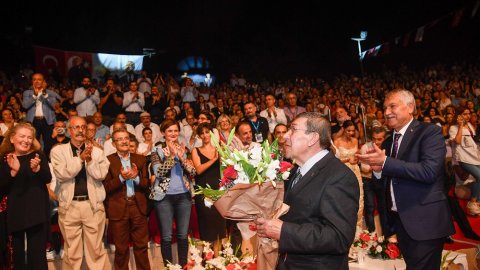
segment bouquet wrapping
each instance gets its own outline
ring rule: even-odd
[[[287,179],[293,166],[291,163],[281,160],[281,155],[276,140],[270,145],[267,140],[261,144],[253,143],[248,148],[236,147],[232,147],[231,143],[234,138],[234,130],[232,130],[226,144],[220,144],[212,134],[212,140],[218,151],[221,158],[221,169],[220,190],[215,190],[210,187],[199,187],[196,193],[205,195],[205,205],[214,205],[223,218],[239,221],[237,225],[242,234],[242,238],[248,240],[257,233],[249,228],[249,224],[259,217],[268,218],[277,218],[284,214],[288,211],[288,206],[283,203],[284,189],[283,180]],[[256,245],[257,263],[258,269],[274,269],[278,258],[278,242],[272,239],[264,238],[259,238]]]
[[[266,182],[262,184],[238,184],[229,189],[223,196],[214,203],[214,205],[222,216],[227,219],[239,221],[238,226],[244,239],[249,239],[256,233],[249,229],[248,224],[258,217],[273,218],[277,218],[288,211],[288,206],[283,203],[284,186],[284,182]],[[256,249],[257,259],[257,265],[258,269],[274,269],[276,265],[278,257],[278,244],[276,240],[265,238],[258,238]]]

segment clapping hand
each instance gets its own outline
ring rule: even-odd
[[[133,179],[137,177],[138,175],[138,168],[135,163],[132,163],[132,169],[131,167],[130,172],[131,176],[130,179]]]
[[[36,173],[40,170],[40,164],[41,160],[38,154],[39,153],[35,154],[35,157],[30,160],[30,166],[33,172]]]
[[[120,173],[124,180],[127,180],[131,178],[129,178],[130,172],[130,168],[129,166],[125,167],[122,166],[121,169]]]
[[[175,144],[176,153],[179,159],[182,160],[183,160],[184,156],[186,152],[186,148],[185,145],[181,144]]]
[[[137,166],[133,163],[132,167],[127,166],[126,168],[124,167],[121,168],[121,175],[123,178],[123,179],[127,180],[136,178],[138,175],[138,170]]]
[[[373,171],[377,172],[381,171],[384,162],[386,158],[385,150],[380,149],[376,144],[372,144],[373,148],[369,148],[368,152],[365,154],[358,154],[354,155],[360,160],[360,162],[370,165]]]
[[[11,176],[16,176],[20,168],[20,163],[17,156],[15,154],[11,153],[7,155],[6,158],[7,163],[11,169]]]
[[[80,157],[81,159],[86,161],[89,162],[92,160],[91,156],[93,148],[93,144],[89,143],[86,143],[85,145],[85,149],[80,155]]]
[[[162,148],[165,158],[166,157],[170,157],[171,155],[171,153],[169,148],[168,146],[164,148]]]

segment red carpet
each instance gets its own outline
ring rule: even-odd
[[[480,246],[480,241],[471,239],[465,237],[463,233],[458,226],[456,222],[454,222],[456,233],[451,237],[454,239],[454,243],[450,244],[445,244],[443,249],[450,250],[455,250],[475,247]],[[480,236],[480,216],[472,216],[466,215],[472,228]],[[459,205],[466,211],[466,200],[459,200]],[[467,241],[469,243],[463,243]]]

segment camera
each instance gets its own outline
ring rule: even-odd
[[[55,130],[57,130],[57,134],[61,135],[65,134],[66,129],[62,127],[60,127]]]

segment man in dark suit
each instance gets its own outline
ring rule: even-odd
[[[435,125],[419,122],[413,118],[415,107],[415,100],[413,94],[405,89],[390,91],[386,96],[384,104],[386,123],[394,132],[382,145],[382,150],[376,146],[366,154],[358,155],[361,162],[372,166],[374,177],[382,181],[386,200],[380,203],[386,204],[386,211],[383,215],[385,221],[382,225],[385,236],[389,236],[396,233],[400,249],[407,265],[407,269],[440,269],[441,257],[445,237],[454,233],[454,229],[444,190],[444,163],[446,148],[441,128]]]
[[[258,218],[256,221],[258,237],[266,237],[279,240],[279,248],[280,256],[276,269],[348,269],[348,253],[355,236],[358,209],[359,205],[359,186],[356,178],[352,171],[327,150],[331,144],[330,129],[330,123],[318,113],[312,112],[307,112],[299,115],[294,119],[288,132],[284,135],[285,143],[286,157],[296,160],[299,167],[287,185],[284,202],[290,206],[289,212],[279,219],[270,219]]]
[[[148,226],[146,214],[147,210],[146,192],[148,185],[146,164],[146,160],[144,156],[129,153],[129,134],[125,129],[115,130],[112,136],[117,152],[108,156],[110,163],[109,171],[103,183],[107,194],[106,205],[106,210],[115,246],[115,250],[114,269],[128,269],[129,255],[129,240],[133,241],[133,248],[136,266],[137,269],[150,269],[150,265],[148,257]]]

